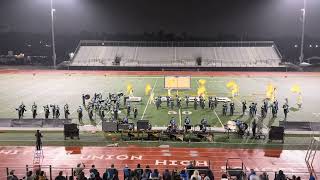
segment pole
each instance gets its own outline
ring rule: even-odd
[[[300,65],[303,62],[304,58],[304,52],[303,54],[304,47],[304,43],[305,27],[306,11],[306,0],[304,0],[304,8],[302,10],[303,15],[302,20],[302,32],[301,36],[300,55],[299,59],[300,61]]]
[[[54,13],[53,4],[53,0],[50,0],[51,4],[50,2],[51,8],[51,27],[52,43],[52,52],[53,64],[53,68],[56,69],[56,59],[55,44],[54,28]]]

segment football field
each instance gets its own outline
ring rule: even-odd
[[[268,93],[268,87],[276,88],[275,96],[279,103],[279,112],[277,118],[272,118],[270,111],[265,119],[261,122],[264,127],[268,127],[272,125],[278,125],[280,120],[284,119],[282,107],[287,97],[290,108],[287,121],[320,121],[320,111],[317,105],[320,101],[320,87],[318,83],[320,82],[320,74],[294,73],[258,73],[258,76],[254,73],[234,73],[230,72],[218,73],[207,73],[183,72],[182,74],[178,72],[166,72],[153,74],[149,72],[108,73],[93,71],[84,73],[80,71],[33,71],[32,70],[22,72],[0,71],[0,118],[17,118],[17,113],[15,109],[23,102],[27,106],[27,111],[24,118],[31,118],[31,106],[35,101],[38,106],[38,117],[44,117],[42,106],[52,104],[59,105],[63,116],[63,108],[64,104],[69,103],[72,121],[77,122],[77,108],[82,105],[82,94],[88,94],[92,97],[94,93],[102,93],[103,97],[107,97],[109,93],[115,93],[122,92],[129,95],[128,88],[133,90],[132,95],[137,97],[141,97],[143,101],[131,103],[138,108],[138,119],[133,119],[132,112],[129,118],[129,122],[135,122],[142,119],[150,121],[153,127],[166,126],[171,118],[174,117],[179,125],[183,124],[183,120],[188,112],[191,119],[192,124],[198,124],[202,118],[206,118],[211,126],[217,127],[221,127],[229,120],[239,119],[249,123],[252,119],[249,118],[248,112],[242,117],[242,101],[246,100],[248,107],[252,101],[258,103],[258,116],[260,113],[260,108]],[[217,108],[213,110],[208,109],[208,100],[204,109],[199,107],[195,110],[191,101],[188,108],[185,102],[185,96],[197,96],[199,91],[205,89],[205,97],[229,97],[235,104],[235,112],[233,116],[222,116],[222,103],[219,103]],[[191,76],[191,85],[190,89],[169,91],[165,88],[164,75],[176,75]],[[169,92],[174,98],[177,93],[182,98],[181,109],[174,106],[173,110],[169,109],[164,101],[158,111],[154,102],[154,98],[160,96],[167,96]],[[230,86],[227,85],[231,83],[238,85],[238,95],[233,98]],[[122,100],[119,117],[121,119],[127,115]],[[90,124],[87,112],[84,112],[84,124]],[[100,117],[96,114],[94,123],[99,125],[101,121]],[[300,109],[297,104],[298,100],[303,103]],[[106,112],[106,117],[111,117],[112,113]],[[199,88],[199,82],[205,82],[200,89]],[[149,87],[149,92],[146,94],[146,88]]]

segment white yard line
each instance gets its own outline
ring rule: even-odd
[[[151,97],[153,96],[151,96],[153,93],[158,81],[158,79],[156,79],[156,81],[153,87],[148,100],[147,103],[147,105],[146,105],[143,113],[141,117],[141,120],[143,120],[145,113],[148,107],[150,100],[151,102]]]
[[[262,119],[262,124],[265,128],[269,129],[265,124]],[[258,112],[256,115],[258,118],[260,116],[261,118],[261,116]],[[266,117],[264,118],[267,119],[270,121],[270,119]],[[250,122],[251,124],[251,121]]]
[[[217,114],[215,110],[214,109],[214,113],[218,119],[222,127],[224,128],[224,126],[221,120]]]
[[[181,109],[179,107],[179,128],[183,127],[182,126],[182,120],[181,113]]]

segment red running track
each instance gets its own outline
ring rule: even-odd
[[[239,149],[217,148],[161,148],[157,147],[153,148],[139,147],[44,147],[44,157],[42,161],[42,165],[52,165],[53,169],[53,174],[57,174],[60,168],[66,168],[65,173],[71,174],[71,168],[76,166],[77,163],[83,162],[89,168],[94,163],[101,173],[114,162],[115,167],[121,170],[126,164],[131,168],[135,168],[139,162],[144,168],[148,164],[152,169],[157,167],[161,171],[166,168],[171,169],[178,167],[179,169],[186,167],[190,160],[195,160],[198,165],[210,165],[216,177],[219,177],[225,168],[227,158],[240,158],[243,162],[247,169],[255,169],[260,174],[264,171],[268,171],[271,177],[275,171],[282,169],[289,177],[293,174],[304,177],[308,177],[308,170],[304,159],[306,151],[300,150],[263,149]],[[0,147],[0,162],[1,172],[0,177],[5,177],[5,167],[12,169],[16,169],[17,174],[24,174],[27,163],[32,168],[34,147]],[[317,157],[315,166],[314,168],[319,171],[319,157]],[[232,166],[238,166],[241,161],[233,161]]]

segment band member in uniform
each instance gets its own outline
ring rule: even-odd
[[[267,117],[266,116],[265,106],[263,106],[265,105],[261,106],[261,117],[263,118]]]
[[[56,106],[54,104],[49,106],[52,108],[52,115],[53,119],[55,119],[56,111]]]
[[[194,109],[197,110],[198,103],[197,102],[197,98],[195,96],[194,101]]]
[[[48,119],[49,117],[50,112],[49,105],[45,105],[47,106],[43,106],[45,114],[45,119]]]
[[[257,124],[255,118],[252,123],[252,135],[254,139],[256,135],[256,130]]]
[[[116,108],[119,109],[120,107],[120,99],[117,99],[116,104]]]
[[[277,115],[277,113],[276,108],[274,104],[272,104],[271,107],[272,116],[274,119]]]
[[[58,118],[59,120],[60,113],[60,109],[58,105],[56,105],[56,116],[55,114],[57,120]]]
[[[244,115],[247,108],[246,103],[246,101],[243,101],[242,104],[242,114]]]
[[[234,106],[234,102],[231,102],[230,105],[230,116],[233,116],[235,107]]]
[[[24,104],[23,105],[23,101],[21,105],[20,104],[21,108],[21,117],[25,116],[24,115],[24,112],[27,111]]]
[[[205,106],[205,104],[204,99],[201,95],[199,98],[200,98],[200,106],[203,110]]]
[[[20,105],[17,109],[16,107],[16,111],[18,112],[18,119],[21,119],[22,115],[21,113],[22,111]]]
[[[31,110],[32,108],[32,113],[33,119],[35,119],[37,115],[37,106],[34,101],[34,105],[33,103]]]
[[[64,107],[64,111],[65,119],[69,119],[68,118],[69,113],[70,115],[69,108],[68,104],[65,104]]]
[[[201,121],[200,128],[201,131],[205,132],[206,130],[207,125],[208,127],[208,123],[206,119],[204,117]]]
[[[16,109],[18,113],[18,117],[20,120],[23,116],[25,110],[26,112],[25,106],[22,102],[21,106],[20,104],[18,108],[16,108]]]
[[[84,94],[82,94],[82,103],[84,107],[85,105],[85,99],[86,99]]]
[[[223,107],[223,116],[226,116],[227,114],[227,108],[228,110],[227,102],[224,102]]]
[[[289,105],[287,103],[283,105],[284,114],[285,116],[285,120],[286,120],[288,112],[289,112]]]
[[[178,95],[177,97],[177,107],[180,108],[181,108],[181,99]]]
[[[157,111],[159,109],[160,105],[161,98],[159,101],[159,97],[158,97],[155,104],[156,104]]]
[[[168,109],[170,104],[170,98],[171,100],[170,96],[166,96],[166,101]],[[161,100],[161,97],[160,98]]]
[[[88,115],[91,122],[93,119],[93,109],[94,108],[90,107],[88,109]]]
[[[172,98],[170,101],[170,107],[172,111],[174,107],[174,102]]]
[[[276,112],[278,112],[279,107],[277,99],[276,101],[275,99],[274,104]]]
[[[42,143],[41,138],[43,137],[40,131],[41,130],[37,130],[35,135],[36,139],[36,150],[38,151],[42,149]]]
[[[185,96],[186,100],[186,105],[188,108],[189,102],[189,96]]]
[[[253,105],[254,109],[253,107],[254,111],[254,115],[256,115],[257,111],[257,103],[254,103],[254,107]]]
[[[82,123],[83,111],[81,106],[79,106],[78,111],[77,109],[79,123]]]
[[[138,114],[138,110],[135,106],[133,111],[134,113],[134,119],[136,119]]]
[[[118,111],[117,107],[114,106],[113,109],[114,116],[114,120],[117,120],[118,118]]]
[[[128,118],[129,117],[124,117],[122,123],[124,124],[128,124],[129,123]]]
[[[254,117],[254,104],[253,101],[249,107],[249,114],[251,118]]]
[[[176,129],[176,121],[173,116],[170,121],[170,124],[168,128],[171,132],[174,132]]]
[[[103,120],[105,116],[105,111],[104,113],[105,109],[104,106],[101,105],[99,108],[99,115],[102,120]]]
[[[130,116],[131,111],[131,107],[129,102],[127,105],[127,116]]]
[[[184,121],[185,126],[186,125],[190,125],[191,124],[191,120],[187,115]]]
[[[211,108],[209,109],[214,110],[215,107],[213,99],[211,99],[210,103],[209,101],[210,107]]]
[[[211,105],[212,98],[213,97],[209,96],[208,101],[208,106],[211,110],[212,109],[211,107],[212,103]]]
[[[266,99],[264,102],[264,108],[266,115],[268,111],[268,101]]]
[[[191,129],[191,120],[187,115],[185,119],[184,118],[184,122],[185,132],[189,131],[187,130],[190,129]]]
[[[218,104],[218,100],[217,97],[215,97],[214,102],[214,108],[216,108]]]

